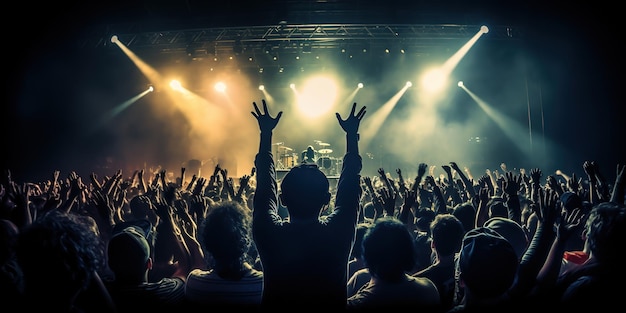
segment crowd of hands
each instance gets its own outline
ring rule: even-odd
[[[217,164],[210,178],[194,174],[187,180],[184,166],[174,181],[168,180],[167,170],[161,169],[145,177],[145,169],[137,170],[125,178],[121,169],[113,175],[100,178],[96,173],[91,173],[88,184],[75,172],[71,172],[62,180],[60,171],[55,171],[48,180],[40,182],[17,182],[12,179],[10,170],[5,170],[0,188],[0,200],[2,204],[2,216],[11,220],[19,227],[23,227],[47,211],[54,210],[71,211],[94,218],[102,235],[107,234],[115,224],[132,218],[128,202],[137,195],[146,205],[145,215],[156,225],[160,219],[170,219],[180,230],[192,235],[196,234],[198,223],[214,203],[227,200],[237,201],[252,210],[255,169],[237,179],[228,175],[228,170]],[[417,209],[424,207],[443,213],[450,207],[470,200],[476,207],[494,197],[517,195],[533,200],[539,200],[540,192],[556,198],[566,191],[575,193],[591,204],[610,200],[613,196],[620,204],[624,200],[610,190],[613,182],[607,182],[597,163],[593,161],[585,161],[582,167],[587,177],[583,179],[574,173],[570,176],[561,173],[547,176],[538,168],[509,171],[505,163],[500,164],[500,170],[487,170],[475,179],[467,168],[461,169],[455,161],[441,166],[444,173],[436,175],[437,166],[418,163],[416,176],[410,180],[404,179],[402,169],[395,169],[395,176],[379,167],[377,176],[362,176],[363,202],[371,202],[374,206],[376,216],[395,215],[408,222]],[[617,164],[616,180],[624,180],[624,165]],[[333,195],[335,186],[331,186]],[[329,211],[333,208],[330,202]]]
[[[40,182],[18,182],[12,179],[10,170],[5,170],[0,187],[0,201],[2,218],[9,219],[20,229],[49,211],[59,210],[89,217],[104,247],[112,235],[115,225],[139,219],[148,219],[159,236],[168,240],[153,240],[155,250],[153,271],[149,274],[152,281],[178,273],[184,277],[191,269],[204,266],[206,257],[197,238],[199,226],[213,205],[223,201],[236,201],[252,211],[252,200],[255,190],[255,169],[239,178],[229,176],[228,170],[218,164],[209,178],[194,174],[188,180],[184,166],[173,182],[165,169],[151,172],[148,178],[145,170],[137,170],[126,178],[120,169],[114,175],[101,177],[92,172],[87,183],[75,172],[71,172],[62,180],[60,171],[55,171],[48,180]],[[531,200],[527,209],[536,216],[539,222],[555,224],[563,236],[580,224],[585,215],[578,210],[561,212],[558,202],[560,195],[567,191],[575,193],[591,204],[607,201],[624,202],[623,189],[611,190],[611,184],[606,181],[597,163],[589,160],[582,165],[587,179],[575,175],[545,175],[540,169],[510,171],[503,162],[498,170],[487,170],[475,179],[467,168],[461,169],[455,161],[441,166],[443,173],[436,176],[437,167],[418,162],[416,176],[407,181],[399,168],[394,175],[379,167],[377,176],[361,176],[362,196],[360,222],[372,222],[381,216],[396,216],[412,230],[416,230],[416,217],[420,209],[432,209],[436,214],[448,213],[455,205],[470,201],[476,209],[476,226],[487,220],[487,203],[494,197],[508,198],[514,195]],[[617,164],[615,184],[626,184],[625,165]],[[533,234],[527,227],[520,208],[510,218],[521,224],[531,238]],[[369,202],[374,209],[373,216],[366,217],[365,206]],[[333,212],[333,200],[322,214]],[[335,186],[331,185],[331,196],[335,196]],[[255,256],[250,254],[250,261],[254,264]]]

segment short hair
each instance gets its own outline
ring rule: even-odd
[[[394,281],[402,278],[405,273],[413,269],[416,263],[416,257],[414,239],[411,233],[402,222],[395,217],[389,216],[378,218],[367,231],[363,239],[363,256],[365,265],[369,270],[372,276],[378,277],[385,280]]]
[[[201,225],[201,238],[204,249],[216,259],[228,259],[232,260],[241,259],[245,261],[248,256],[247,253],[252,245],[251,232],[251,215],[249,210],[245,208],[239,203],[235,201],[225,201],[218,204],[212,208]]]
[[[617,265],[622,259],[621,255],[623,251],[618,247],[623,247],[626,240],[626,208],[623,204],[619,204],[614,202],[602,202],[595,205],[591,210],[587,218],[585,227],[588,244],[590,250],[597,259],[602,262],[612,262]]]
[[[430,231],[433,242],[438,253],[443,256],[453,255],[459,251],[465,234],[464,228],[460,220],[452,214],[437,214],[430,225]]]
[[[319,204],[320,207],[327,203],[330,186],[328,179],[324,173],[319,168],[316,164],[309,164],[303,163],[292,167],[282,179],[280,187],[282,195],[286,202],[288,209],[290,204],[297,203],[308,203]],[[296,214],[304,213],[305,214],[317,214],[320,212],[296,212]],[[290,215],[295,212],[290,211]]]
[[[469,201],[465,201],[467,202],[460,203],[455,206],[452,211],[452,214],[460,220],[463,225],[464,229],[466,233],[474,228],[475,222],[476,213],[476,209],[474,205]]]

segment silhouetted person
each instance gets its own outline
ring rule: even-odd
[[[261,110],[255,102],[252,114],[257,120],[260,130],[259,150],[255,160],[257,175],[253,214],[253,236],[259,255],[264,274],[264,284],[262,304],[263,308],[286,308],[301,307],[334,310],[345,309],[347,294],[346,288],[348,261],[355,238],[361,194],[360,177],[362,162],[358,147],[359,136],[358,131],[361,120],[365,114],[365,106],[357,112],[355,102],[349,115],[345,120],[336,112],[339,124],[346,134],[346,152],[338,183],[334,205],[330,214],[322,216],[330,201],[329,181],[323,172],[314,164],[301,164],[292,168],[282,179],[279,197],[271,144],[273,131],[282,116],[282,111],[272,118],[264,101]],[[278,214],[278,198],[288,210],[289,216],[283,220]]]
[[[251,212],[236,201],[224,201],[214,206],[209,212],[200,229],[199,239],[210,262],[206,269],[202,268],[193,269],[188,276],[185,291],[186,297],[195,307],[208,309],[241,306],[248,308],[257,308],[261,302],[263,283],[263,273],[253,268],[250,264],[254,262],[248,254],[252,246],[251,225],[252,220]]]

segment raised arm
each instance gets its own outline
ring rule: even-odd
[[[366,112],[366,108],[364,105],[357,113],[356,108],[357,104],[353,103],[350,113],[344,120],[339,113],[335,113],[340,126],[346,134],[346,151],[339,181],[337,185],[337,190],[335,200],[335,208],[357,206],[353,209],[358,210],[361,193],[360,182],[360,172],[362,168],[362,160],[359,153],[358,140],[359,142],[359,134],[358,132],[361,121]]]
[[[457,174],[462,181],[465,186],[465,189],[468,194],[469,198],[473,198],[476,194],[474,187],[473,189],[473,184],[471,181],[459,167],[457,163],[455,162],[450,162],[450,167],[454,170],[455,170]]]
[[[366,112],[366,107],[365,106],[360,109],[358,113],[355,114],[356,108],[356,103],[353,104],[350,114],[346,119],[342,119],[341,115],[337,112],[336,114],[339,124],[346,134],[347,144],[347,149],[346,153],[350,153],[359,154],[359,149],[358,144],[359,136],[358,131],[360,124],[361,119],[362,119]]]
[[[624,205],[624,198],[626,183],[626,175],[625,171],[626,165],[617,163],[616,178],[614,183],[610,201],[620,204]]]
[[[272,153],[272,143],[271,145],[273,131],[279,122],[282,115],[282,110],[274,117],[270,115],[266,101],[262,99],[262,109],[260,109],[256,102],[253,102],[254,111],[251,112],[257,121],[260,132],[260,138],[258,154],[255,159],[256,177],[256,189],[253,201],[253,232],[263,229],[263,225],[270,225],[273,212],[277,211],[278,201],[276,175]]]

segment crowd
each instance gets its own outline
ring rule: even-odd
[[[251,174],[235,178],[218,164],[210,176],[188,175],[184,167],[170,179],[166,169],[150,174],[143,170],[100,177],[94,172],[88,177],[54,171],[46,181],[22,182],[14,180],[9,169],[4,169],[0,184],[0,285],[6,312],[39,309],[64,312],[117,312],[198,309],[221,311],[239,307],[259,311],[284,308],[304,308],[358,311],[397,308],[445,313],[545,309],[580,311],[592,307],[602,311],[620,306],[626,270],[622,263],[621,251],[626,247],[625,164],[615,165],[615,181],[606,181],[596,161],[581,163],[581,175],[545,175],[540,168],[509,170],[505,164],[476,176],[453,161],[439,166],[445,175],[435,175],[438,166],[417,162],[417,176],[407,179],[400,168],[391,172],[381,168],[375,176],[363,176],[359,145],[359,126],[367,111],[355,103],[347,116],[336,112],[337,122],[346,135],[346,151],[337,185],[332,185],[316,164],[304,163],[292,167],[282,179],[277,179],[272,147],[272,132],[282,118],[282,112],[272,112],[264,100],[261,105],[253,103],[252,114],[260,129],[259,148]]]

